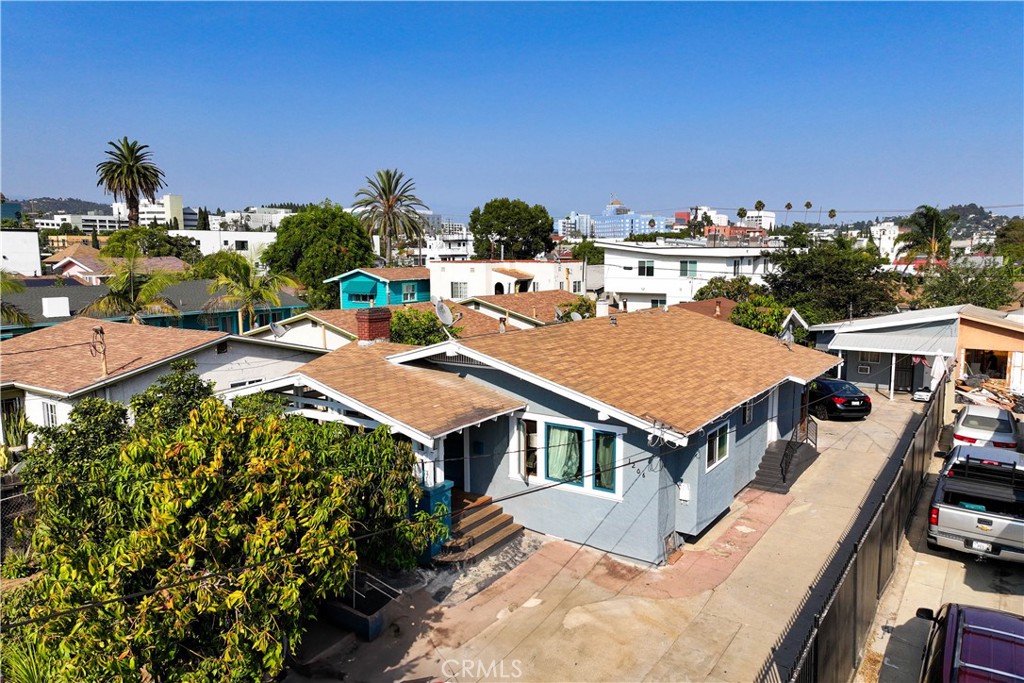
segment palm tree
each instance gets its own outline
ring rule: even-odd
[[[766,204],[761,200],[757,200],[754,205],[755,211],[760,212],[764,210],[766,206]]]
[[[2,299],[5,295],[25,291],[25,285],[17,280],[12,273],[4,269],[0,269],[0,321],[7,324],[26,326],[32,324],[32,319],[16,305]]]
[[[141,145],[136,141],[130,141],[125,137],[118,141],[108,141],[110,148],[104,152],[109,158],[97,165],[98,182],[96,186],[102,186],[105,192],[113,194],[115,201],[123,197],[128,209],[128,227],[138,226],[139,216],[139,197],[144,197],[151,201],[155,201],[155,195],[164,185],[163,178],[164,172],[151,162],[151,153],[147,151],[149,145]]]
[[[180,315],[179,311],[172,301],[163,294],[163,289],[178,280],[170,274],[159,272],[145,272],[142,268],[142,262],[137,250],[130,250],[125,258],[110,260],[114,275],[105,282],[109,292],[80,310],[79,315],[106,317],[126,316],[131,324],[145,324],[144,315]]]
[[[949,258],[951,245],[951,230],[953,225],[960,217],[954,214],[947,214],[932,206],[922,205],[909,217],[903,222],[901,227],[910,227],[910,231],[901,233],[896,239],[896,244],[901,245],[897,254],[911,258],[924,253],[927,258],[926,267],[930,267],[933,261],[942,258]]]
[[[378,170],[373,178],[366,177],[367,186],[357,191],[353,208],[362,209],[359,216],[370,235],[379,235],[382,239],[382,254],[389,266],[392,262],[391,248],[393,240],[404,238],[410,240],[419,240],[423,236],[425,221],[417,209],[427,209],[426,205],[414,194],[415,184],[412,179],[404,180],[404,174],[395,169]]]
[[[786,212],[786,222],[788,226],[788,215],[791,210],[792,210],[793,206],[791,202],[787,202],[785,206]]]
[[[837,215],[837,211],[833,208],[828,212],[828,216],[830,220],[834,222],[835,219]]]
[[[804,206],[805,210],[805,219],[804,223],[806,224],[807,220],[807,212],[811,209],[813,205],[810,201],[806,201]]]
[[[214,295],[204,307],[206,311],[222,310],[229,306],[238,306],[238,334],[245,332],[244,318],[248,319],[249,329],[256,327],[257,309],[270,304],[277,306],[281,304],[280,293],[285,287],[294,288],[298,284],[292,279],[284,275],[261,272],[257,265],[259,254],[253,259],[233,259],[224,262],[222,269],[209,287],[209,294]]]
[[[741,222],[744,220],[747,215],[747,211],[744,207],[740,207],[737,211],[737,216]]]

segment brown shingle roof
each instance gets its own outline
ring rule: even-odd
[[[43,262],[54,264],[69,258],[73,260],[94,273],[110,274],[114,271],[110,265],[123,263],[126,259],[118,257],[103,257],[100,251],[83,244],[74,244],[47,258]],[[189,268],[188,264],[179,258],[172,256],[162,256],[158,257],[143,257],[137,260],[138,269],[142,272],[184,272]]]
[[[113,378],[216,342],[229,336],[225,333],[127,324],[84,318],[75,319],[0,342],[0,384],[20,384],[64,394],[73,394],[102,380],[101,359],[91,353],[90,344],[94,327],[102,326],[105,334],[108,378]]]
[[[468,307],[449,301],[444,301],[456,316],[461,313],[463,317],[453,326],[462,330],[458,337],[464,339],[481,335],[499,332],[497,319],[481,313]],[[356,315],[357,309],[329,309],[308,311],[308,315],[353,335],[357,333]],[[388,306],[392,310],[407,308],[423,311],[434,312],[434,304],[430,302],[421,302],[413,304],[400,304]],[[514,331],[515,327],[509,330]]]
[[[786,347],[774,338],[700,314],[676,308],[668,311],[648,310],[617,316],[614,327],[608,318],[597,318],[534,329],[519,334],[482,337],[462,342],[467,347],[649,421],[657,420],[684,434],[692,432],[792,375],[808,381],[840,362],[838,358],[800,346]]]
[[[411,280],[417,280],[430,279],[430,270],[425,267],[392,267],[388,268],[363,268],[359,270],[388,281]]]
[[[387,343],[378,343],[366,347],[350,344],[300,367],[296,371],[431,437],[437,437],[452,431],[523,407],[523,403],[504,394],[448,372],[393,364],[384,357],[417,347]]]
[[[554,311],[555,307],[573,302],[580,296],[564,290],[545,290],[547,291],[529,292],[472,297],[471,301],[477,301],[488,304],[493,308],[505,310],[540,321],[545,322],[554,320]]]
[[[673,307],[698,313],[715,318],[716,308],[720,304],[720,319],[728,321],[733,311],[738,303],[723,297],[719,298],[700,301],[687,302],[673,305]]]
[[[56,263],[66,258],[89,257],[98,260],[100,251],[86,244],[79,243],[75,243],[50,256],[42,261],[47,264]]]

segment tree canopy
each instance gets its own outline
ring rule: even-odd
[[[39,441],[30,452],[24,481],[35,492],[36,516],[31,542],[39,575],[4,597],[6,623],[29,622],[3,631],[3,673],[8,676],[29,651],[50,682],[157,680],[190,683],[269,680],[282,670],[286,651],[300,643],[307,620],[319,600],[345,591],[357,560],[385,566],[409,566],[426,546],[445,535],[440,516],[408,512],[421,493],[413,471],[414,454],[408,443],[394,439],[385,427],[365,434],[336,423],[319,424],[302,418],[286,418],[266,401],[232,409],[190,383],[188,406],[161,390],[144,401],[161,419],[130,426],[124,406],[91,397],[79,402],[65,426],[41,429]],[[179,387],[187,371],[180,368],[164,389]]]
[[[720,276],[709,279],[707,283],[694,293],[694,300],[698,301],[719,298],[726,298],[738,303],[746,301],[752,297],[767,294],[767,289],[763,286],[753,284],[749,277],[741,276],[729,279]]]
[[[425,228],[425,220],[419,212],[428,208],[415,194],[415,182],[396,169],[378,170],[374,176],[366,178],[367,185],[357,191],[353,208],[360,210],[358,217],[371,236],[378,235],[381,239],[381,255],[389,266],[393,264],[392,244],[396,241],[417,242],[422,239]]]
[[[139,198],[144,197],[151,201],[155,201],[155,195],[164,185],[164,172],[152,162],[148,145],[141,145],[136,141],[131,141],[125,136],[121,140],[108,142],[109,149],[104,152],[108,158],[98,164],[96,168],[98,177],[97,186],[114,196],[115,202],[123,198],[127,206],[129,227],[137,226],[139,222]]]
[[[472,210],[469,221],[469,228],[473,235],[475,257],[483,259],[499,258],[503,250],[505,259],[533,259],[536,255],[549,251],[553,245],[551,237],[553,222],[546,208],[539,204],[531,206],[521,199],[497,198],[489,201],[481,208],[477,207]]]
[[[572,258],[579,260],[585,260],[588,265],[597,265],[604,264],[605,254],[605,249],[596,246],[595,242],[588,240],[583,241],[572,246]]]
[[[395,343],[424,346],[442,342],[448,339],[444,332],[443,326],[437,316],[431,311],[427,311],[410,308],[400,308],[393,311],[390,325],[391,341]],[[457,339],[462,331],[463,327],[451,327],[448,332]]]
[[[123,260],[112,264],[114,275],[105,282],[108,289],[107,293],[81,309],[79,315],[95,315],[104,317],[125,315],[131,324],[144,324],[146,315],[181,315],[176,305],[162,292],[177,279],[166,273],[148,271],[142,268],[137,252],[129,251]]]
[[[781,332],[787,309],[772,296],[756,294],[748,299],[737,304],[730,317],[730,321],[734,324],[766,334],[775,336]]]
[[[131,228],[114,231],[109,237],[106,244],[101,251],[102,255],[112,257],[127,257],[129,253],[136,252],[140,255],[150,257],[173,256],[191,264],[195,263],[202,258],[202,254],[196,242],[186,236],[171,236],[167,227],[137,226]]]
[[[292,275],[306,286],[306,301],[312,308],[339,308],[339,293],[336,283],[324,284],[324,280],[356,268],[373,266],[376,262],[370,239],[360,222],[342,207],[327,200],[323,203],[284,219],[278,229],[276,240],[262,252],[262,260],[273,272]]]
[[[964,262],[955,262],[931,269],[925,274],[919,297],[915,302],[919,307],[936,307],[969,304],[995,309],[1010,304],[1017,296],[1014,286],[1014,268],[991,261],[981,266]]]
[[[241,265],[245,260],[245,256],[234,251],[222,250],[209,255],[205,256],[192,265],[188,272],[188,277],[195,279],[214,279],[219,275]]]
[[[805,251],[790,249],[770,254],[776,270],[763,276],[770,292],[783,305],[797,308],[811,325],[845,318],[852,313],[853,317],[862,317],[873,313],[890,312],[895,308],[899,276],[879,269],[885,261],[865,250],[854,250],[833,242],[823,242],[812,246]]]
[[[899,247],[898,254],[910,259],[925,255],[929,266],[936,260],[949,258],[952,238],[951,229],[958,219],[958,215],[942,211],[933,206],[923,205],[902,222],[901,226],[911,228],[908,232],[901,233],[896,239],[896,243]]]
[[[994,247],[997,254],[1003,256],[1009,264],[1024,265],[1024,220],[1020,217],[1015,217],[1006,222],[1003,226],[997,229]]]

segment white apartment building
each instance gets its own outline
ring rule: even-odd
[[[139,214],[139,225],[148,225],[154,222],[160,225],[172,226],[176,224],[181,229],[194,229],[197,223],[198,213],[193,209],[186,211],[182,201],[182,196],[174,194],[165,194],[156,201],[152,203],[145,199],[140,199]],[[111,204],[113,217],[127,221],[128,215],[127,203],[123,202],[115,202]]]
[[[744,220],[744,224],[749,228],[755,228],[762,229],[766,231],[770,231],[774,229],[776,225],[776,213],[769,211],[749,211]]]
[[[424,247],[410,248],[407,253],[415,265],[423,266],[432,261],[462,261],[469,260],[473,253],[473,235],[465,224],[445,221],[435,233],[424,237]]]
[[[573,211],[568,214],[566,218],[554,220],[554,229],[557,235],[565,237],[578,235],[584,238],[592,236],[594,232],[595,220],[590,214],[583,214]]]
[[[559,290],[581,295],[585,294],[584,263],[577,260],[549,261],[525,260],[468,260],[464,261],[433,261],[426,264],[430,271],[430,292],[433,297],[449,298],[456,301],[471,297],[518,292],[529,292]]]
[[[692,208],[692,217],[696,220],[700,220],[706,215],[710,218],[713,225],[724,227],[729,226],[729,216],[726,214],[721,214],[710,207],[706,206],[697,206]]]
[[[628,302],[628,310],[693,301],[695,293],[713,277],[731,278],[745,275],[755,284],[764,284],[764,275],[771,270],[770,260],[761,254],[767,249],[760,247],[704,247],[667,245],[655,243],[630,243],[598,241],[597,246],[605,249],[605,293],[612,295],[622,308],[624,299]]]
[[[86,234],[90,234],[95,230],[102,233],[109,232],[128,227],[127,217],[121,218],[111,215],[83,214],[73,214],[57,213],[51,218],[38,218],[34,220],[34,226],[38,229],[60,229],[64,224],[68,224]]]
[[[259,251],[276,240],[276,232],[220,230],[213,227],[213,216],[211,216],[211,230],[171,230],[167,233],[172,236],[183,236],[195,241],[204,257],[220,251],[230,251],[237,252],[249,258],[254,258]]]
[[[37,230],[9,229],[0,230],[0,268],[10,273],[14,273],[26,276],[36,276],[42,274],[40,257],[39,236]]]

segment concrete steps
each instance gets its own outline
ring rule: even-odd
[[[491,552],[501,547],[521,534],[524,527],[514,522],[512,516],[503,512],[500,506],[492,504],[491,497],[457,491],[452,496],[453,517],[451,538],[443,545],[442,552],[434,558],[434,562],[444,565],[460,566],[471,563]]]
[[[781,466],[788,440],[778,440],[770,444],[766,450],[754,479],[748,486],[754,489],[786,494],[793,484],[806,469],[812,464],[819,454],[815,448],[806,443],[800,444],[793,457],[785,481],[783,481]]]

